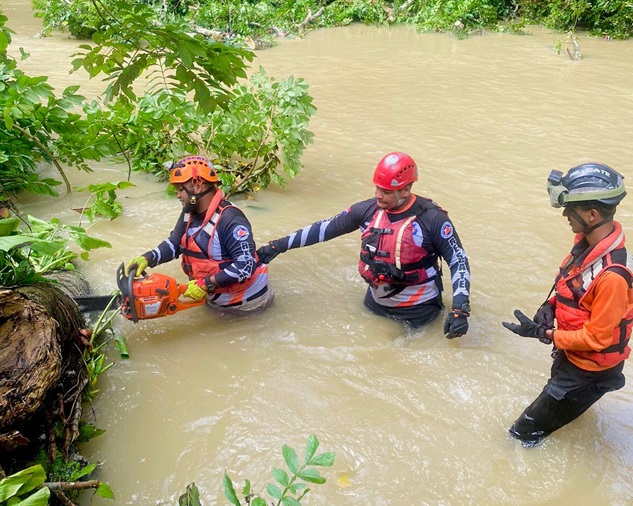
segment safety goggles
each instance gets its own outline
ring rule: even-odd
[[[623,184],[619,187],[607,190],[600,188],[583,188],[580,190],[574,190],[570,191],[562,184],[563,176],[563,172],[556,170],[552,170],[547,180],[547,189],[550,199],[551,206],[555,208],[565,207],[570,203],[608,199],[621,195],[625,193],[625,188]]]

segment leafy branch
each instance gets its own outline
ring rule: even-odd
[[[328,467],[333,465],[335,454],[331,452],[316,454],[319,444],[317,437],[313,435],[308,439],[305,451],[305,461],[301,466],[295,450],[287,445],[283,445],[282,452],[287,467],[291,474],[280,468],[273,468],[272,473],[274,479],[281,487],[275,484],[267,484],[266,490],[269,495],[275,499],[272,503],[275,506],[299,506],[302,499],[310,492],[305,483],[322,484],[327,481],[315,467]],[[245,486],[242,490],[245,504],[252,506],[267,506],[266,500],[251,492],[251,484],[247,479]],[[223,480],[226,499],[234,506],[241,506],[231,479],[226,473]]]

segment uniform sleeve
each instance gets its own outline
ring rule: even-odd
[[[327,241],[339,236],[358,230],[367,219],[370,201],[365,201],[353,205],[346,210],[328,219],[319,221],[300,229],[289,235],[281,238],[277,240],[279,249],[282,252],[292,249],[308,246]]]
[[[585,294],[585,299],[589,299],[591,305],[590,309],[591,313],[590,319],[585,323],[581,329],[575,331],[555,330],[554,335],[554,342],[557,348],[565,350],[590,351],[599,351],[603,350],[612,344],[613,331],[619,324],[626,312],[629,304],[628,293],[628,284],[624,278],[617,273],[608,271],[597,280],[595,288],[592,288],[592,293]]]
[[[180,256],[179,247],[182,237],[186,231],[186,224],[184,218],[184,212],[181,213],[175,227],[172,231],[167,239],[162,242],[154,249],[143,254],[148,260],[149,267],[153,267],[170,261]]]
[[[216,284],[221,287],[228,286],[249,279],[254,273],[257,266],[255,255],[256,248],[250,223],[242,211],[234,207],[230,207],[224,211],[218,224],[218,238],[220,242],[223,258],[230,258],[232,263],[215,275]]]
[[[418,222],[426,229],[435,250],[446,262],[450,269],[453,294],[452,308],[461,308],[463,304],[469,302],[471,276],[468,258],[453,224],[446,213],[440,210],[431,210],[422,215]]]

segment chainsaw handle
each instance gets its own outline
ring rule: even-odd
[[[189,308],[196,307],[205,303],[206,301],[206,297],[198,301],[192,300],[184,300],[178,299],[175,303],[177,310],[178,311]],[[188,284],[178,284],[178,288],[180,295],[184,294],[188,287]]]

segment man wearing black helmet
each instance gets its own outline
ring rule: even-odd
[[[552,171],[548,179],[548,189],[552,207],[564,208],[563,213],[576,236],[573,248],[562,264],[552,289],[554,296],[545,301],[532,320],[517,309],[514,313],[520,324],[503,322],[504,326],[518,335],[537,339],[546,344],[554,343],[551,378],[535,401],[522,413],[508,431],[526,447],[534,446],[550,434],[578,417],[607,392],[624,387],[625,379],[622,373],[624,362],[630,355],[629,340],[633,323],[633,275],[627,264],[624,233],[620,224],[613,219],[617,206],[626,194],[622,176],[610,167],[599,163],[586,163],[573,168],[564,177],[561,171]]]

